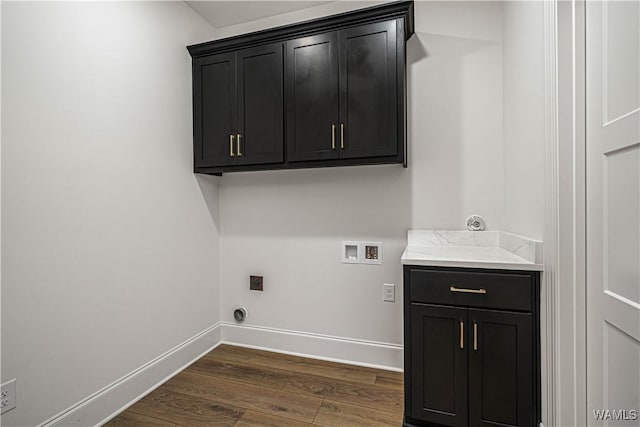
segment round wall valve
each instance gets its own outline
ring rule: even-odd
[[[468,230],[473,231],[481,231],[485,230],[486,225],[485,221],[483,217],[478,215],[470,215],[466,220],[466,226]]]
[[[234,318],[237,322],[242,322],[246,319],[248,315],[248,310],[244,307],[239,307],[234,310],[233,314]]]

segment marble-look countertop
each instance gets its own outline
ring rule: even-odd
[[[442,230],[408,230],[408,244],[401,259],[403,265],[413,265],[455,267],[542,271],[542,242],[537,240],[502,231],[464,231]]]

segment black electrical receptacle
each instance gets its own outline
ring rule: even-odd
[[[257,276],[251,275],[250,278],[250,290],[263,291],[263,276]]]

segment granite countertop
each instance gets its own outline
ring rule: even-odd
[[[402,265],[409,265],[479,268],[494,269],[523,270],[542,271],[542,242],[537,240],[502,231],[464,231],[442,230],[408,230],[408,244],[401,258]]]

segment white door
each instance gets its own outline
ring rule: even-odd
[[[590,425],[640,425],[640,396],[640,0],[620,1],[586,1],[586,50],[587,162],[586,166],[587,218],[587,417]],[[595,415],[593,410],[603,410]]]

